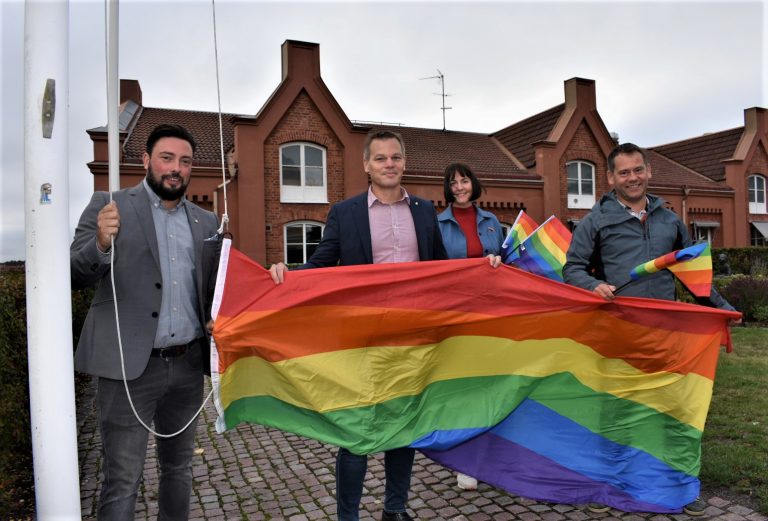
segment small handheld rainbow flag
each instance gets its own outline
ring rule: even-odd
[[[502,245],[502,259],[505,264],[510,264],[520,256],[518,250],[520,245],[539,225],[527,214],[522,209],[517,216],[509,232]]]
[[[526,271],[558,281],[563,282],[562,270],[566,260],[566,255],[572,236],[571,232],[564,226],[560,220],[553,215],[529,235],[522,243],[519,249],[519,257],[514,260],[513,264]]]
[[[634,281],[664,269],[670,270],[696,297],[709,297],[711,292],[712,274],[712,266],[710,245],[705,242],[666,254],[636,267],[630,273],[630,279]]]

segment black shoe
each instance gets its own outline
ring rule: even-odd
[[[691,516],[703,516],[708,505],[705,501],[700,498],[696,498],[695,500],[684,507],[683,512]]]
[[[381,521],[414,521],[413,519],[407,512],[391,513],[384,511],[382,513]]]

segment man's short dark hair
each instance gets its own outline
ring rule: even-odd
[[[615,158],[621,154],[627,154],[640,153],[643,159],[643,164],[648,165],[647,154],[645,150],[632,143],[624,143],[615,147],[610,153],[607,159],[608,172],[613,172],[615,167]]]
[[[370,146],[372,141],[379,140],[396,139],[400,145],[403,157],[405,157],[405,148],[402,136],[398,133],[386,130],[380,130],[376,131],[370,132],[366,138],[364,145],[363,157],[366,162],[370,159]]]
[[[479,198],[483,190],[482,184],[476,176],[468,166],[462,163],[452,163],[445,168],[444,175],[444,191],[445,199],[447,204],[455,202],[455,198],[451,189],[451,183],[454,177],[454,173],[458,173],[462,177],[470,179],[472,186],[472,193],[469,201],[474,201]]]
[[[175,124],[162,124],[155,127],[148,137],[146,145],[146,151],[150,156],[155,145],[161,138],[172,137],[188,141],[194,154],[196,147],[196,143],[191,133],[183,126]]]

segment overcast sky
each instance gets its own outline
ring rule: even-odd
[[[766,72],[768,11],[763,1],[699,2],[386,2],[249,2],[216,0],[222,111],[255,115],[281,80],[280,46],[287,38],[319,43],[322,77],[349,119],[400,123],[411,126],[442,128],[438,80],[419,80],[443,71],[448,99],[447,128],[490,133],[563,102],[563,81],[576,76],[596,80],[598,110],[609,130],[618,133],[621,140],[651,146],[743,125],[743,109],[755,106],[768,107],[768,76]],[[144,106],[213,111],[217,110],[211,6],[210,0],[153,2],[120,1],[120,77],[140,80]],[[106,124],[104,1],[70,0],[69,63],[70,222],[72,230],[92,191],[92,177],[85,164],[92,159],[92,144],[84,130]],[[23,1],[0,0],[0,33],[2,41],[0,201],[0,261],[24,258],[23,174]]]

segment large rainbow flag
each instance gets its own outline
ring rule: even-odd
[[[224,243],[216,293],[212,375],[221,431],[245,422],[258,423],[345,447],[359,455],[408,445],[428,450],[430,456],[516,494],[549,501],[576,503],[597,501],[628,510],[674,512],[697,496],[700,443],[712,390],[720,344],[729,342],[728,321],[739,314],[682,303],[626,298],[608,302],[591,293],[505,266],[494,270],[482,259],[340,267],[289,272],[284,283],[276,286],[265,269]]]

